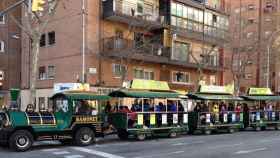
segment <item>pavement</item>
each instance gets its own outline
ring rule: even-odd
[[[200,135],[190,136],[192,135],[187,135],[172,139],[168,138],[152,139],[141,141],[132,140],[126,141],[121,141],[115,136],[111,136],[104,139],[99,139],[95,145],[85,147],[67,146],[63,146],[57,142],[40,142],[35,144],[33,148],[29,151],[22,153],[13,152],[6,148],[0,148],[0,158],[79,158],[171,158],[229,158],[279,158],[280,152],[280,131],[263,131],[259,132],[240,132],[232,134]]]

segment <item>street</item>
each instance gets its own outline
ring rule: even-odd
[[[47,157],[58,158],[85,158],[89,157],[106,158],[167,158],[171,157],[178,158],[225,158],[223,157],[242,158],[248,157],[253,158],[274,158],[279,157],[280,133],[279,131],[264,131],[262,132],[240,132],[232,134],[221,134],[205,136],[204,135],[194,136],[183,136],[173,139],[152,139],[140,142],[132,140],[126,141],[119,141],[116,137],[111,137],[103,139],[99,139],[96,145],[85,147],[63,146],[55,142],[42,142],[35,144],[31,151],[20,153],[13,152],[4,148],[0,148],[0,157],[3,158],[9,157],[10,158],[36,158],[40,157],[43,158]]]

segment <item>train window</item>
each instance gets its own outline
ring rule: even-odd
[[[69,108],[68,107],[68,101],[64,99],[57,99],[55,102],[56,108],[56,112],[61,112],[59,111],[68,112]]]
[[[74,101],[75,113],[77,115],[97,115],[98,107],[97,108],[97,103],[96,101],[84,100],[76,100],[78,101]]]

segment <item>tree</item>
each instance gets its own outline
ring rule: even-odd
[[[38,11],[32,10],[31,4],[31,0],[26,0],[26,1],[22,3],[22,5],[17,7],[22,7],[22,12],[27,16],[21,19],[16,19],[12,13],[13,12],[8,12],[7,14],[20,29],[29,37],[31,44],[31,63],[30,84],[30,97],[29,102],[34,105],[34,103],[36,95],[36,83],[38,71],[38,60],[40,53],[40,42],[41,36],[47,27],[49,23],[55,14],[60,3],[64,3],[69,0],[43,0],[44,4],[42,4],[42,8],[38,8],[37,7]],[[9,0],[2,0],[2,6],[5,8],[12,5],[14,3]]]
[[[246,14],[244,7],[243,8],[241,3],[238,11],[235,9],[232,10],[230,20],[232,22],[230,30],[230,41],[228,46],[229,50],[231,53],[230,58],[227,63],[233,77],[235,94],[239,96],[241,83],[246,77],[246,71],[249,66],[252,65],[252,61],[253,57],[256,53],[258,50],[258,42],[257,38],[255,38],[253,33],[249,33],[245,30],[250,26],[252,22],[251,22],[242,14]]]

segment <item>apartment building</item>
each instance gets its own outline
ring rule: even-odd
[[[254,86],[261,87],[265,87],[267,86],[271,88],[276,92],[278,92],[279,86],[279,72],[277,56],[277,50],[273,48],[273,41],[275,40],[277,29],[279,25],[278,21],[279,15],[275,14],[279,11],[279,0],[239,0],[235,1],[227,0],[228,6],[230,6],[230,30],[232,38],[231,47],[231,53],[228,54],[228,58],[232,59],[231,67],[236,74],[238,70],[242,69],[239,75],[240,83],[240,92],[245,93],[248,88]],[[228,80],[232,77],[227,77]]]
[[[20,61],[21,53],[20,30],[16,25],[12,19],[10,17],[5,15],[6,16],[0,16],[0,110],[2,105],[8,105],[9,103],[10,98],[9,89],[14,88],[20,88],[20,65],[21,59]],[[18,20],[20,20],[21,14],[20,8],[18,8],[12,12],[12,15]],[[15,1],[10,1],[13,2]],[[2,5],[0,8],[1,9]]]
[[[225,5],[224,1],[174,0],[101,0],[92,1],[90,0],[86,2],[86,33],[85,50],[86,82],[90,84],[92,90],[102,93],[107,93],[122,86],[124,82],[134,79],[141,79],[167,81],[172,89],[176,90],[191,91],[195,91],[199,83],[218,85],[223,85],[224,60],[224,45],[227,41],[228,24],[228,16],[225,12]],[[49,25],[46,33],[42,35],[38,72],[37,91],[37,109],[43,108],[47,108],[51,103],[48,98],[53,94],[53,87],[55,83],[81,82],[82,72],[82,6],[81,1],[71,0],[63,6],[59,6],[57,14]],[[27,98],[29,85],[29,58],[28,53],[23,53],[22,64],[22,86],[23,90],[22,95],[22,102],[23,106],[28,102]],[[22,45],[28,45],[29,41],[30,40],[22,40]],[[22,52],[28,52],[28,48],[24,48]]]

